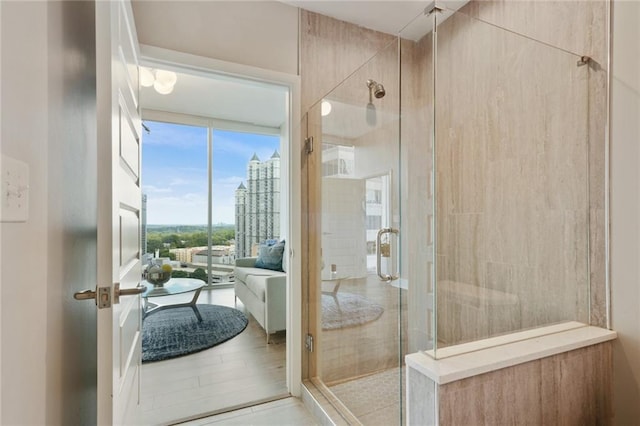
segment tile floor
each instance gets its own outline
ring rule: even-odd
[[[400,374],[404,374],[404,369],[394,368],[388,370],[345,382],[329,386],[329,388],[333,393],[351,412],[364,426],[384,426],[400,424],[399,414],[400,406]],[[403,393],[405,379],[403,375]]]

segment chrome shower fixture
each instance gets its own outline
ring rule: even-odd
[[[386,93],[384,86],[382,84],[375,81],[371,79],[368,79],[366,83],[369,90],[370,98],[369,102],[371,103],[373,97],[379,99],[384,97]]]

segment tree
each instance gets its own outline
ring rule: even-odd
[[[197,232],[190,235],[190,246],[193,247],[197,247],[206,246],[207,244],[207,233],[205,232]]]
[[[169,243],[173,249],[177,247],[181,244],[181,240],[182,238],[177,234],[172,234],[168,235],[165,235],[163,239],[162,238],[163,243]]]
[[[196,268],[190,275],[191,278],[199,279],[205,282],[208,282],[208,276],[204,269],[202,268]]]
[[[148,234],[147,239],[147,251],[150,253],[154,253],[156,249],[160,249],[163,248],[161,236],[157,234]]]
[[[173,278],[187,278],[189,277],[189,273],[185,271],[181,270],[173,270],[171,276]]]
[[[154,254],[156,250],[166,250],[165,244],[167,244],[172,248],[197,247],[203,247],[208,245],[208,234],[205,227],[201,226],[183,226],[177,233],[175,227],[153,227],[147,234],[147,251]],[[233,227],[224,226],[226,227],[212,227],[212,245],[227,245],[229,240],[235,240],[235,231]]]
[[[170,252],[169,249],[161,249],[159,253],[159,257],[163,257],[168,258],[171,260],[176,260],[176,256],[175,254]]]

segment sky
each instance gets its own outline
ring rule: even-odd
[[[151,225],[207,225],[207,128],[146,121],[145,125],[150,129],[150,133],[144,131],[142,137],[142,192],[147,195],[147,223]],[[235,191],[241,182],[246,183],[246,168],[249,160],[255,152],[262,161],[267,160],[279,148],[280,138],[276,136],[270,136],[226,131],[214,130],[213,137],[213,224],[225,223],[232,225],[235,221]]]

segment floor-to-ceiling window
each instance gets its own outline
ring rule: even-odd
[[[287,334],[284,330],[269,334],[268,341],[264,328],[235,292],[235,261],[239,258],[256,256],[259,244],[287,238],[287,183],[280,175],[286,175],[288,149],[286,107],[287,89],[223,78],[219,79],[178,73],[174,91],[166,96],[149,89],[143,89],[141,100],[144,129],[142,144],[143,225],[141,242],[146,264],[161,264],[171,272],[172,279],[182,279],[186,284],[199,279],[203,286],[195,303],[206,324],[205,310],[217,306],[242,312],[249,323],[239,333],[213,346],[169,359],[145,361],[145,341],[143,336],[142,401],[144,422],[162,424],[230,410],[288,396],[286,346]],[[189,304],[195,293],[148,298],[149,304]],[[183,309],[194,329],[201,325],[189,306]],[[226,319],[219,319],[210,327],[213,334],[225,331]],[[162,313],[143,319],[143,332],[152,319],[157,319]],[[183,324],[169,323],[169,328],[184,328]],[[163,312],[177,312],[177,309],[167,309]],[[282,309],[287,309],[283,298]]]
[[[255,256],[258,246],[266,241],[281,239],[281,226],[280,137],[276,135],[237,131],[159,121],[145,121],[146,131],[142,146],[143,194],[143,225],[141,241],[146,264],[160,261],[172,265],[172,277],[190,277],[203,280],[209,286],[228,285],[234,281],[234,264],[236,258]]]

